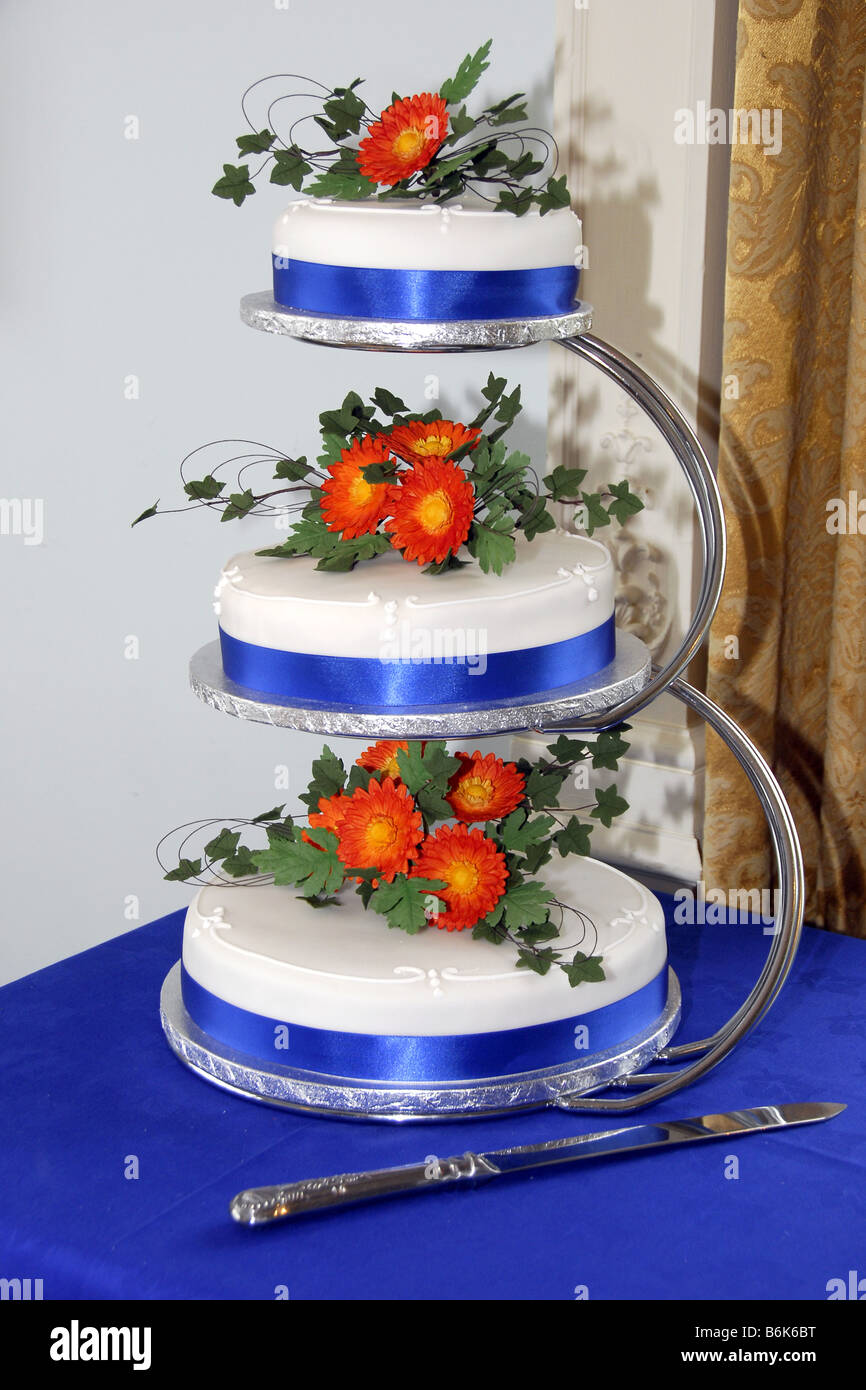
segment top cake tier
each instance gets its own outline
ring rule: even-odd
[[[564,315],[574,308],[579,279],[581,221],[568,207],[541,214],[535,208],[518,218],[482,205],[438,204],[413,200],[392,204],[301,198],[291,204],[275,223],[273,251],[274,300],[284,308],[314,315],[429,323],[474,320],[522,319]]]

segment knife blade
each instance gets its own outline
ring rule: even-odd
[[[468,1184],[552,1165],[658,1149],[710,1139],[731,1138],[827,1120],[847,1107],[838,1103],[790,1103],[620,1128],[481,1153],[471,1152],[441,1160],[432,1156],[420,1163],[364,1172],[349,1173],[242,1191],[230,1202],[230,1214],[237,1223],[254,1226],[373,1199],[413,1192],[438,1190],[455,1182]]]

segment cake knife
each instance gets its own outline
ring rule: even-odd
[[[454,1182],[473,1183],[561,1163],[658,1149],[710,1139],[729,1138],[826,1120],[838,1114],[847,1107],[837,1103],[799,1103],[755,1108],[610,1130],[484,1153],[469,1153],[445,1159],[428,1158],[425,1162],[391,1168],[312,1179],[281,1185],[244,1190],[230,1202],[230,1215],[242,1225],[262,1225],[305,1214],[377,1198],[422,1191],[435,1191]]]

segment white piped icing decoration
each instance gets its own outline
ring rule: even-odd
[[[215,906],[209,910],[208,915],[201,918],[191,926],[191,934],[195,936],[205,933],[211,933],[221,930],[231,930],[231,923],[224,919],[225,909],[221,906]]]

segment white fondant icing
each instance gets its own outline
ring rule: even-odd
[[[300,198],[279,217],[274,230],[273,253],[279,257],[326,264],[398,269],[475,270],[531,269],[574,264],[582,241],[581,220],[569,208],[555,209],[542,216],[534,209],[519,217],[484,206],[438,206],[409,200],[395,204],[333,201],[329,199]]]
[[[535,647],[574,637],[599,625],[614,612],[614,573],[610,556],[602,543],[553,530],[529,542],[518,535],[516,560],[499,575],[482,573],[476,562],[440,575],[427,575],[396,552],[375,558],[377,592],[366,591],[365,578],[357,570],[346,574],[318,571],[311,557],[272,558],[250,552],[234,556],[220,583],[221,626],[231,636],[248,643],[283,650],[329,655],[391,658],[392,643],[442,642],[447,634],[472,638],[487,653]]]
[[[515,948],[472,939],[471,932],[451,933],[429,928],[414,936],[390,928],[349,890],[342,905],[315,910],[298,900],[296,889],[253,884],[221,885],[201,889],[187,913],[183,949],[185,967],[200,985],[232,1004],[286,1022],[342,1031],[427,1035],[484,1032],[554,1021],[593,1011],[636,991],[656,976],[666,962],[664,917],[657,899],[633,879],[597,861],[584,859],[546,864],[542,879],[562,899],[589,915],[598,935],[581,940],[579,927],[566,922],[561,945],[602,954],[606,979],[572,988],[561,970],[553,968],[543,977],[515,967]],[[216,917],[224,931],[205,929],[205,922]]]

